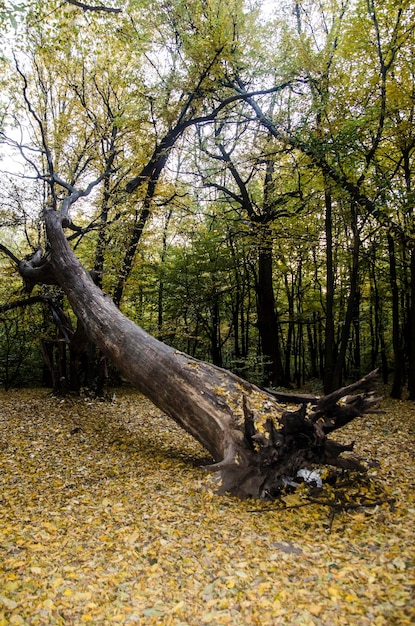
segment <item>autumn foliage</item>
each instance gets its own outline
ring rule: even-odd
[[[360,435],[356,446],[358,454],[386,460],[361,479],[338,471],[336,481],[326,482],[323,489],[303,487],[270,504],[217,496],[214,477],[199,467],[209,461],[203,448],[139,394],[130,390],[117,391],[111,402],[69,397],[60,400],[39,389],[0,393],[0,473],[2,485],[0,516],[0,626],[28,623],[32,626],[95,624],[206,625],[228,624],[232,626],[290,624],[343,626],[347,624],[409,626],[414,621],[413,589],[415,500],[412,475],[414,448],[414,414],[410,402],[385,401],[385,412],[359,422]],[[354,424],[346,427],[345,440],[353,438]]]

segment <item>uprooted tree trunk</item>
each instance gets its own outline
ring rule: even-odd
[[[219,473],[223,490],[241,497],[273,498],[281,489],[287,477],[295,476],[299,469],[315,464],[328,464],[343,468],[363,470],[364,466],[357,457],[341,455],[352,450],[353,445],[342,445],[330,439],[328,435],[357,417],[374,411],[378,400],[370,391],[375,372],[354,384],[322,398],[273,393],[258,388],[228,371],[193,358],[157,340],[124,316],[109,297],[98,288],[71,250],[64,234],[60,213],[48,210],[45,217],[50,249],[47,263],[30,265],[30,259],[20,270],[24,278],[27,270],[31,280],[42,282],[43,271],[50,279],[51,273],[65,292],[73,309],[90,339],[115,365],[124,377],[203,445],[216,461],[208,468]],[[357,390],[362,392],[351,396],[346,395]]]

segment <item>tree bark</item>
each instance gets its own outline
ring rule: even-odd
[[[273,284],[272,235],[269,227],[265,226],[261,228],[258,256],[258,274],[256,286],[257,298],[257,321],[258,329],[261,341],[261,346],[264,363],[264,380],[267,385],[283,386],[289,384],[285,376],[284,369],[282,363],[280,343],[278,333],[278,325]]]
[[[335,335],[334,312],[334,280],[333,257],[333,234],[332,211],[332,197],[326,181],[325,184],[325,225],[326,247],[326,292],[325,311],[326,315],[325,342],[324,389],[326,393],[333,391],[334,386],[333,381],[335,358]]]
[[[387,238],[388,243],[389,261],[389,271],[392,299],[392,337],[394,361],[394,368],[392,388],[390,396],[393,398],[400,399],[402,395],[404,360],[402,352],[401,341],[399,303],[399,290],[398,286],[395,247],[394,241],[392,236],[389,232]]]
[[[363,470],[362,461],[353,456],[343,457],[343,452],[352,450],[353,445],[341,445],[330,439],[328,434],[360,415],[374,411],[378,400],[369,393],[375,372],[351,386],[324,397],[284,395],[263,390],[231,373],[214,365],[199,361],[157,340],[124,316],[109,297],[95,285],[90,275],[82,266],[69,246],[63,231],[61,215],[49,209],[45,215],[47,233],[50,244],[50,269],[66,294],[73,309],[91,341],[113,362],[123,376],[133,384],[159,408],[172,418],[205,447],[216,461],[207,468],[220,474],[221,490],[243,497],[273,498],[279,493],[288,477],[295,476],[299,469],[315,464],[329,464],[344,468]],[[294,410],[287,410],[283,401],[296,404]],[[363,388],[363,393],[345,397],[349,393]]]
[[[359,286],[359,270],[360,240],[357,225],[357,219],[356,206],[352,203],[351,209],[352,217],[353,245],[351,265],[349,294],[347,300],[347,307],[342,327],[338,353],[334,366],[333,379],[333,385],[335,389],[341,384],[343,371],[345,366],[347,347],[349,340],[351,327],[356,308],[356,302]]]
[[[409,328],[409,357],[408,380],[408,399],[415,400],[415,252],[413,248],[410,251],[410,302],[408,326]]]

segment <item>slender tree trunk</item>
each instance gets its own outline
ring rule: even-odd
[[[333,253],[333,244],[332,203],[331,192],[326,188],[325,195],[325,225],[326,247],[326,295],[325,306],[326,326],[325,330],[324,379],[324,390],[326,394],[334,390],[335,338],[334,311],[334,276]]]
[[[240,336],[242,336],[242,342],[243,340],[243,323],[240,330],[240,320],[243,322],[243,290],[241,278],[232,234],[228,232],[228,242],[233,263],[234,294],[231,301],[233,336],[234,350],[234,357],[236,362],[239,363],[241,358],[241,351]]]
[[[287,273],[284,274],[284,279],[288,304],[288,327],[286,336],[285,353],[285,377],[289,382],[291,379],[291,367],[292,349],[295,338],[294,311],[294,297],[292,283],[292,281],[290,286]]]
[[[251,320],[251,313],[255,305],[253,304],[255,300],[253,295],[254,289],[252,289],[252,273],[244,260],[244,266],[245,270],[244,275],[244,280],[246,299],[246,304],[241,307],[241,345],[242,355],[247,359],[251,345],[251,329],[252,325]]]
[[[408,250],[410,259],[409,267],[410,271],[409,284],[409,301],[407,326],[408,338],[408,355],[409,359],[408,368],[408,392],[410,400],[415,400],[415,251],[413,243],[414,235],[414,208],[412,182],[412,177],[413,169],[411,160],[413,147],[404,147],[402,152],[407,204],[407,215],[410,227],[409,232],[413,242],[408,246]]]
[[[371,366],[373,370],[378,359],[380,338],[380,325],[379,321],[380,307],[380,300],[378,286],[376,279],[374,264],[373,265],[373,271],[371,271],[370,286],[370,297],[369,320],[369,326],[371,346]]]
[[[361,364],[361,339],[360,335],[361,331],[360,326],[360,314],[361,296],[361,292],[359,287],[357,287],[354,304],[353,317],[353,334],[354,338],[353,345],[353,367],[355,376],[360,376]]]
[[[415,400],[415,251],[412,247],[410,251],[410,283],[411,303],[408,322],[409,328],[409,336],[410,340],[409,349],[409,362],[408,385],[409,400]]]
[[[388,383],[389,368],[383,320],[383,305],[379,289],[375,263],[376,253],[375,247],[373,247],[373,252],[371,266],[371,281],[373,293],[371,319],[375,319],[371,325],[372,343],[371,358],[372,370],[376,367],[379,351],[381,362],[381,373],[384,384]]]
[[[360,241],[357,229],[355,207],[352,206],[352,225],[354,238],[353,239],[352,265],[350,279],[350,285],[346,311],[341,331],[341,336],[337,358],[334,367],[333,380],[334,388],[339,387],[341,383],[343,371],[345,365],[348,342],[349,342],[351,327],[356,308],[356,302],[359,285],[359,267]]]
[[[163,342],[163,326],[164,292],[164,280],[163,276],[164,272],[164,266],[167,254],[167,237],[169,224],[173,213],[171,208],[166,215],[165,222],[163,228],[162,246],[162,250],[160,259],[161,265],[161,275],[159,280],[158,293],[158,299],[157,303],[158,311],[158,319],[157,323],[158,331],[158,339]]]
[[[313,312],[312,322],[311,320],[307,325],[308,350],[310,360],[311,378],[318,378],[318,348],[317,329],[316,327],[318,322],[316,312]]]
[[[211,312],[212,316],[211,325],[210,336],[211,350],[212,362],[217,366],[221,367],[223,363],[222,358],[222,351],[220,331],[220,309],[219,305],[218,296],[216,295],[212,304]]]
[[[393,380],[391,393],[391,397],[400,399],[402,394],[403,376],[404,364],[401,343],[399,304],[399,292],[397,280],[395,245],[392,235],[388,232],[387,241],[388,239],[389,262],[390,274],[389,272],[392,297],[392,339],[394,358],[394,363]]]
[[[103,192],[99,222],[98,233],[98,237],[95,255],[94,271],[96,272],[96,276],[95,283],[102,289],[102,280],[104,271],[105,255],[105,251],[107,247],[109,206],[110,206],[111,190],[111,176],[110,172],[113,167],[116,155],[115,146],[115,142],[117,137],[118,129],[115,123],[112,128],[110,143],[108,154],[104,154],[105,164],[105,171],[108,172],[103,181]]]
[[[138,245],[142,235],[142,233],[150,215],[150,207],[151,199],[146,197],[146,204],[139,214],[137,221],[133,229],[125,254],[113,296],[114,302],[119,306],[122,299],[126,283],[131,273]]]

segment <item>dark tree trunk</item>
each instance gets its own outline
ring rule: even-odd
[[[376,367],[378,356],[380,351],[381,368],[382,378],[384,384],[388,383],[389,366],[388,365],[387,348],[385,338],[385,334],[382,321],[383,319],[383,312],[382,299],[379,290],[375,264],[376,250],[374,245],[373,250],[371,264],[371,283],[372,287],[371,310],[370,318],[371,320],[371,360],[372,370]]]
[[[409,298],[408,317],[408,353],[409,358],[408,369],[408,391],[410,400],[415,400],[415,250],[412,242],[408,245],[410,258]],[[402,151],[402,160],[405,182],[406,196],[408,201],[407,214],[409,224],[413,224],[413,214],[414,210],[412,180],[412,146],[408,148],[406,146]],[[409,230],[411,236],[413,237],[413,225]]]
[[[51,258],[49,270],[61,286],[88,337],[115,365],[123,376],[132,383],[158,407],[177,422],[209,451],[215,462],[209,469],[219,472],[223,490],[242,497],[273,497],[279,492],[288,476],[295,476],[298,469],[315,464],[329,464],[343,468],[363,470],[362,461],[352,456],[343,457],[341,453],[351,451],[352,446],[339,444],[329,438],[329,434],[362,414],[372,412],[378,400],[369,393],[375,373],[346,388],[324,397],[271,394],[220,368],[197,360],[160,342],[125,317],[110,298],[97,287],[72,252],[63,233],[60,214],[49,210],[46,214],[46,224],[50,247]],[[298,405],[295,410],[287,410],[280,402]],[[362,393],[348,396],[358,389],[363,389]]]
[[[291,368],[292,348],[295,334],[294,315],[294,301],[293,284],[289,282],[287,273],[284,278],[286,293],[288,304],[288,325],[285,344],[285,377],[287,381],[291,381]]]
[[[266,385],[285,386],[288,384],[283,369],[280,345],[278,333],[278,327],[273,286],[272,236],[269,227],[263,227],[259,249],[258,258],[258,275],[256,288],[257,294],[257,321],[261,344],[262,353],[265,365],[264,368],[264,380]]]
[[[313,314],[312,322],[307,324],[307,329],[308,347],[310,362],[310,372],[312,378],[318,378],[318,347],[317,330],[316,326],[318,322],[316,313],[314,311]]]
[[[351,270],[349,295],[348,295],[346,312],[343,323],[341,332],[341,336],[337,358],[334,365],[333,382],[333,387],[336,388],[340,386],[342,380],[343,370],[345,365],[347,348],[350,336],[351,327],[356,309],[356,303],[359,285],[359,263],[360,241],[357,229],[356,214],[356,207],[352,204],[352,225],[354,238],[353,239],[352,266]]]
[[[411,303],[409,311],[409,318],[408,322],[409,332],[409,362],[408,385],[409,400],[415,400],[415,249],[410,249],[410,285]]]
[[[222,345],[220,329],[220,317],[219,296],[215,294],[213,297],[213,301],[211,306],[211,310],[210,339],[210,349],[212,361],[214,364],[221,367],[223,363],[222,356]]]
[[[353,364],[354,375],[360,376],[361,364],[361,357],[360,318],[361,292],[358,286],[355,296],[353,316],[353,334],[354,338],[353,347]]]
[[[169,225],[173,212],[170,208],[166,216],[163,228],[162,244],[162,248],[160,260],[161,264],[161,272],[159,281],[157,302],[158,318],[157,324],[158,332],[158,339],[163,342],[163,325],[164,303],[164,269],[167,253],[167,238]]]
[[[85,379],[88,368],[88,336],[81,322],[78,321],[77,328],[70,341],[69,347],[70,359],[70,371],[69,382],[70,390],[74,392],[79,392],[82,386],[85,385]]]
[[[232,319],[234,354],[235,361],[240,363],[243,352],[241,348],[241,340],[243,344],[244,337],[243,298],[243,280],[241,279],[240,270],[233,239],[233,235],[229,232],[228,237],[228,242],[233,264],[233,269],[234,291],[231,301]]]
[[[102,199],[98,230],[98,236],[95,257],[94,270],[96,274],[95,282],[102,289],[102,280],[104,271],[105,253],[108,242],[108,222],[111,192],[111,173],[116,155],[115,142],[117,137],[118,129],[115,123],[112,128],[111,133],[108,153],[104,154],[107,175],[104,177],[103,186],[103,195]]]
[[[133,229],[127,248],[114,292],[113,297],[115,303],[119,306],[122,299],[126,283],[131,273],[138,245],[146,223],[150,216],[150,211],[149,207],[150,203],[150,199],[146,198],[148,206],[144,206]]]
[[[334,390],[333,379],[335,356],[335,336],[334,313],[334,274],[333,263],[332,202],[330,191],[326,190],[325,195],[325,224],[326,246],[326,294],[325,311],[326,317],[324,367],[324,391],[327,393]]]
[[[392,235],[389,232],[388,237],[389,265],[390,271],[390,281],[392,296],[392,337],[394,360],[394,365],[393,380],[391,394],[392,398],[400,399],[402,394],[404,362],[401,344],[399,310],[399,292],[397,280],[395,245]]]
[[[54,365],[53,351],[54,347],[52,342],[41,339],[40,341],[40,345],[43,361],[43,384],[47,387],[51,387],[55,392],[59,392]]]

